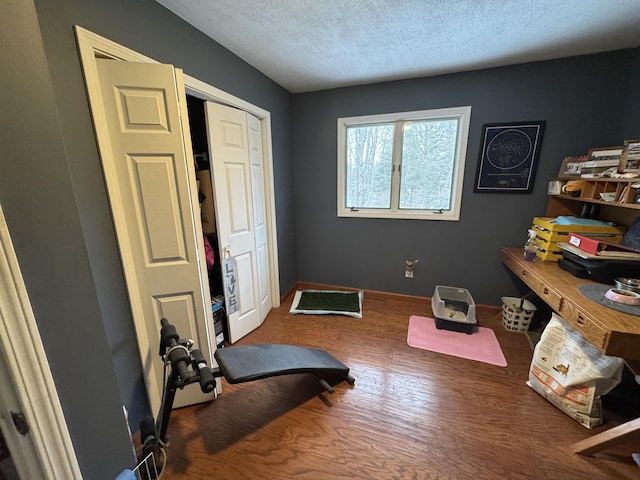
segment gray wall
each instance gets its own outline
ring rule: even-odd
[[[291,94],[152,0],[39,0],[33,1],[9,0],[0,6],[0,27],[3,53],[0,57],[3,72],[2,109],[0,180],[0,203],[3,207],[79,461],[84,477],[93,480],[110,479],[134,461],[127,426],[122,413],[122,404],[128,408],[133,431],[148,409],[132,322],[73,31],[76,24],[157,60],[183,68],[186,73],[270,111],[272,120],[281,287],[285,292],[296,281],[291,142]]]
[[[10,15],[6,14],[6,2],[2,8],[0,34],[4,54],[0,56],[3,79],[0,91],[2,160],[0,164],[0,198],[46,351],[67,423],[86,478],[114,478],[115,462],[119,460],[121,468],[131,461],[131,450],[112,358],[101,317],[99,301],[92,276],[67,161],[64,141],[58,128],[58,116],[32,3],[17,0],[10,5]],[[139,361],[130,368],[140,373]]]
[[[621,109],[620,122],[620,134],[619,138],[626,139],[635,139],[640,138],[640,88],[638,88],[638,82],[640,79],[640,47],[631,51],[628,61],[629,67],[627,78],[627,87],[624,96],[623,108]]]
[[[618,52],[404,81],[294,95],[293,149],[295,162],[296,224],[299,280],[430,297],[436,284],[466,287],[479,304],[501,305],[500,296],[514,294],[517,286],[500,262],[501,246],[523,246],[534,216],[545,216],[547,182],[556,175],[564,156],[584,154],[592,147],[622,144],[620,114],[625,104],[632,73],[638,78],[637,68],[633,67],[636,50]],[[336,213],[336,120],[340,117],[437,108],[472,105],[460,222],[410,220],[337,218]],[[483,123],[547,120],[534,188],[531,194],[474,193],[473,188],[479,155],[481,134]],[[407,259],[419,259],[414,279],[404,279],[404,264]]]

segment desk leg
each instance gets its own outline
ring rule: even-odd
[[[640,417],[622,424],[608,430],[581,441],[574,443],[571,448],[573,453],[585,455],[591,455],[597,452],[624,442],[635,435],[640,434]]]

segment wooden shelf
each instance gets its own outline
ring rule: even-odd
[[[574,197],[567,195],[554,195],[549,198],[557,198],[562,200],[579,202],[586,203],[605,205],[614,207],[631,209],[640,210],[640,204],[631,203],[627,203],[611,202],[600,200],[588,198]]]
[[[585,183],[584,188],[580,191],[580,195],[575,197],[568,194],[554,195],[549,196],[546,217],[555,217],[563,215],[594,218],[605,221],[610,221],[628,228],[640,213],[640,204],[634,203],[636,189],[630,187],[633,183],[640,183],[640,178],[632,179],[578,179]],[[601,199],[599,194],[605,192],[615,193],[616,201],[605,201]],[[588,215],[584,213],[586,209],[590,210]]]

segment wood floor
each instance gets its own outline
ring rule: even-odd
[[[350,367],[356,384],[337,383],[333,395],[326,394],[312,376],[292,375],[236,385],[223,384],[223,394],[213,403],[174,410],[169,427],[168,458],[163,480],[188,479],[543,479],[617,479],[640,478],[640,470],[629,454],[640,449],[640,441],[625,445],[599,458],[579,456],[568,451],[571,444],[618,424],[624,417],[605,415],[605,425],[589,431],[551,405],[525,385],[532,352],[525,335],[506,331],[501,325],[499,309],[478,307],[478,324],[494,329],[508,363],[505,368],[408,347],[406,340],[409,315],[432,316],[429,301],[366,292],[362,319],[337,316],[289,315],[291,296],[270,313],[263,326],[236,344],[287,343],[325,349]]]

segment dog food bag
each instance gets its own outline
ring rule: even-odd
[[[620,383],[623,369],[623,359],[605,355],[589,342],[577,331],[559,316],[554,313],[535,348],[527,385],[559,409],[587,428],[592,428],[602,424],[601,396],[607,393]]]

